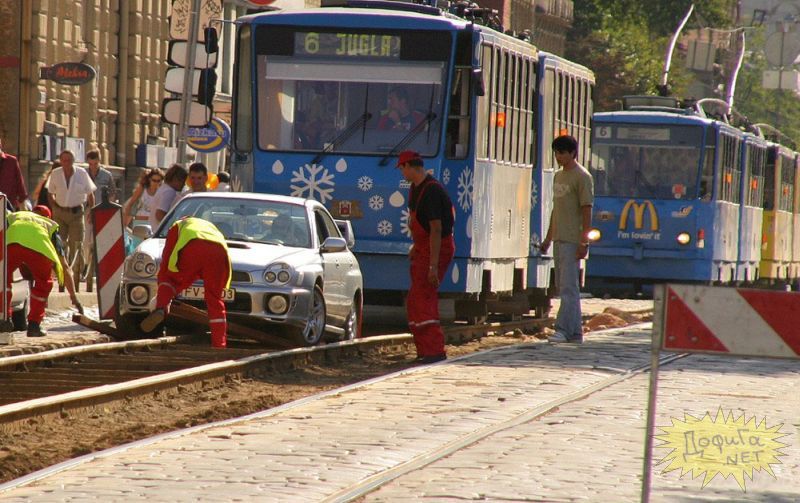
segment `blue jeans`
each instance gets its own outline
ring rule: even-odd
[[[580,262],[576,258],[578,244],[560,241],[554,243],[555,275],[560,296],[560,305],[557,316],[555,326],[556,331],[562,333],[568,339],[582,339],[582,321],[580,303]]]

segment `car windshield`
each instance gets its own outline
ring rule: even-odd
[[[311,236],[306,212],[304,206],[283,202],[246,199],[190,197],[181,200],[171,213],[165,225],[161,226],[156,237],[165,238],[166,234],[173,223],[183,217],[195,217],[207,220],[215,224],[228,241],[240,241],[282,245],[307,248],[311,247]]]

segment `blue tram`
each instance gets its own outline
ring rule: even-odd
[[[762,204],[764,189],[766,145],[764,140],[731,125],[727,121],[707,116],[701,108],[682,108],[676,99],[660,97],[627,97],[623,111],[594,114],[591,171],[595,180],[596,199],[594,209],[591,254],[587,264],[588,282],[593,289],[631,288],[638,291],[655,282],[674,281],[721,283],[757,280],[760,257]]]
[[[399,2],[353,0],[322,8],[264,13],[239,18],[233,117],[236,157],[231,174],[242,189],[314,198],[324,203],[335,217],[350,220],[357,238],[355,248],[365,279],[366,303],[401,299],[409,281],[406,255],[411,241],[406,200],[408,185],[394,168],[397,154],[406,148],[421,152],[427,169],[447,187],[456,209],[456,257],[440,290],[461,300],[464,312],[485,313],[490,302],[508,302],[507,308],[526,313],[532,300],[544,307],[552,260],[535,253],[551,194],[552,168],[549,140],[562,129],[588,141],[593,77],[589,71],[554,56],[545,55],[525,41],[429,6]]]

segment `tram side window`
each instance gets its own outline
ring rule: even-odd
[[[702,175],[701,176],[699,198],[704,201],[709,201],[713,198],[714,180],[714,168],[716,148],[716,138],[714,130],[707,130],[706,145],[703,155]]]
[[[781,184],[780,203],[779,210],[791,212],[794,198],[795,167],[792,159],[784,155],[781,155]]]
[[[763,208],[766,210],[774,210],[775,206],[775,181],[776,155],[774,149],[770,149],[768,153],[764,182],[764,195]]]
[[[470,132],[470,101],[471,79],[471,67],[458,67],[456,71],[450,98],[450,108],[447,126],[446,145],[446,157],[453,159],[462,159],[466,157],[469,146]]]
[[[489,79],[490,85],[486,86],[487,91],[484,96],[478,97],[477,118],[477,131],[476,146],[478,151],[476,156],[480,159],[486,159],[489,154],[489,139],[491,92],[492,92],[491,81],[492,76],[491,63],[492,47],[484,44],[481,48],[481,63],[484,79]]]

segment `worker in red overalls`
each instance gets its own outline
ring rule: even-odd
[[[229,287],[231,275],[231,265],[225,238],[214,224],[200,218],[188,217],[175,222],[168,231],[158,275],[158,287],[155,310],[142,321],[140,328],[147,333],[151,332],[165,320],[172,299],[199,278],[203,280],[205,298],[211,331],[212,348],[225,348],[227,331],[226,310],[222,296],[223,290]]]
[[[399,154],[397,166],[405,179],[411,183],[409,199],[409,222],[413,243],[409,252],[411,285],[407,297],[407,310],[409,326],[413,335],[419,362],[430,363],[446,359],[444,336],[440,323],[438,305],[438,288],[453,257],[455,248],[453,239],[454,207],[444,187],[430,175],[425,172],[423,161],[419,153],[412,151],[404,151]]]
[[[59,285],[65,285],[74,306],[83,314],[83,308],[76,296],[71,269],[66,261],[63,244],[58,233],[58,224],[49,218],[50,210],[45,206],[35,206],[35,212],[23,211],[7,214],[8,227],[6,236],[7,250],[6,273],[7,291],[6,295],[7,319],[0,323],[0,332],[12,332],[14,328],[11,318],[12,311],[11,306],[13,272],[19,268],[25,278],[33,280],[30,295],[27,333],[27,337],[42,337],[47,335],[46,330],[41,327],[48,298],[53,286],[52,274],[55,269]]]

